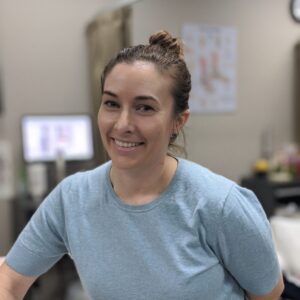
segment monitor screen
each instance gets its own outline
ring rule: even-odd
[[[92,159],[94,155],[92,121],[90,115],[27,115],[22,118],[21,128],[22,136],[23,155],[25,162],[48,162],[55,161],[58,155],[62,155],[66,161],[82,161]]]

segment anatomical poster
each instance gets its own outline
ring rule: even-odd
[[[191,112],[206,113],[210,113],[231,112],[236,110],[236,92],[237,84],[236,79],[237,57],[237,30],[232,27],[215,26],[200,24],[184,24],[182,27],[182,37],[185,48],[185,58],[192,77],[192,89],[190,97],[190,108]]]

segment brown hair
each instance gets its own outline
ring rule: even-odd
[[[127,48],[125,48],[115,55],[108,63],[104,69],[101,78],[101,92],[103,92],[104,84],[107,76],[118,63],[133,63],[136,61],[145,61],[153,63],[161,73],[169,75],[172,79],[173,83],[170,91],[174,101],[174,113],[175,117],[189,108],[188,101],[191,88],[191,77],[183,57],[183,47],[179,39],[173,37],[166,31],[162,30],[151,35],[149,39],[149,45],[139,45]],[[177,137],[178,132],[174,132],[177,134],[171,136],[169,146],[170,149],[175,150],[180,150],[178,146],[174,144]],[[182,131],[184,144],[185,144],[185,139],[184,134]],[[181,150],[186,153],[184,147]]]

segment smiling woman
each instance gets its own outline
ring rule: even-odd
[[[123,63],[116,65],[110,74],[106,77],[103,93],[102,102],[100,107],[98,120],[101,136],[107,151],[113,162],[113,168],[124,168],[129,167],[133,168],[138,172],[152,172],[158,166],[164,163],[172,132],[181,128],[187,119],[188,112],[174,120],[172,97],[167,87],[171,86],[171,79],[160,74],[152,63],[138,61],[131,64]]]
[[[119,196],[128,203],[134,204],[147,202],[160,194],[168,184],[173,176],[176,168],[174,164],[175,160],[166,155],[172,134],[175,130],[179,131],[187,120],[189,114],[187,110],[175,118],[173,100],[170,92],[171,78],[163,75],[159,72],[153,63],[142,61],[136,61],[131,64],[123,63],[116,65],[106,78],[103,90],[103,95],[98,118],[98,122],[103,143],[112,161],[111,179]],[[142,182],[136,180],[135,176],[126,176],[127,181],[125,185],[118,181],[123,181],[122,173],[122,169],[133,174],[137,174],[141,178],[147,178],[149,173],[159,175]],[[131,187],[129,191],[122,188],[123,186]],[[135,191],[135,198],[130,190]]]
[[[35,278],[47,270],[65,254],[69,254],[74,261],[83,285],[92,299],[127,299],[136,300],[171,299],[175,300],[218,299],[240,300],[245,299],[273,300],[278,298],[283,288],[281,275],[268,221],[259,202],[253,193],[195,163],[170,154],[170,149],[189,117],[188,102],[191,85],[190,74],[185,63],[180,42],[164,30],[150,36],[149,45],[140,45],[124,49],[111,59],[103,72],[101,105],[98,114],[98,124],[102,140],[111,160],[93,170],[78,173],[63,180],[42,203],[8,254],[5,262],[0,269],[0,278],[10,278],[3,283],[0,279],[0,291],[9,291],[15,296],[16,287],[23,286],[15,299],[20,299]]]

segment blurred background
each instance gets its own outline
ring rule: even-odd
[[[299,61],[300,25],[291,16],[289,0],[184,0],[138,0],[134,1],[92,0],[29,0],[25,1],[9,0],[0,0],[0,255],[5,255],[19,232],[43,197],[62,177],[78,170],[94,167],[107,159],[99,141],[98,133],[94,118],[99,105],[99,82],[102,67],[112,54],[125,46],[146,43],[150,34],[163,28],[181,38],[184,24],[191,23],[235,28],[236,32],[236,82],[235,107],[232,111],[203,113],[192,112],[190,120],[186,127],[187,148],[188,158],[240,183],[246,178],[276,170],[292,174],[289,163],[291,154],[298,165],[298,144],[300,139],[299,106],[300,65]],[[45,159],[27,159],[25,153],[24,139],[34,139],[35,133],[24,134],[24,116],[38,116],[67,116],[72,115],[89,116],[92,120],[87,135],[91,133],[93,154],[75,159],[64,157],[62,162],[56,157]],[[294,177],[284,176],[284,181],[298,180]],[[63,299],[57,294],[48,299]],[[293,168],[293,175],[298,175],[297,170]],[[56,177],[59,169],[61,178]],[[39,185],[40,189],[34,190]]]

